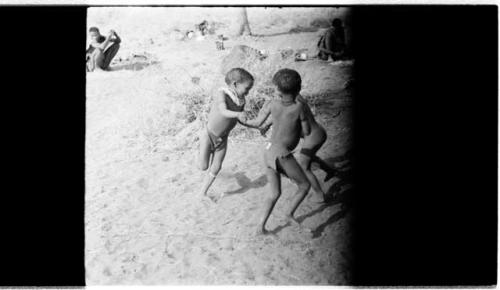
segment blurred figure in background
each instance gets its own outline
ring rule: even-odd
[[[321,60],[327,60],[331,57],[334,61],[342,59],[346,56],[346,45],[344,28],[342,22],[339,18],[335,18],[332,22],[332,26],[323,34],[318,42],[318,47],[319,51],[318,56]]]

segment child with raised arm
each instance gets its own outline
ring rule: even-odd
[[[110,31],[108,36],[106,37],[100,34],[98,27],[91,27],[89,30],[90,39],[90,43],[89,47],[86,52],[86,59],[87,71],[91,72],[92,71],[96,70],[100,71],[108,69],[111,62],[117,53],[120,47],[121,39],[114,30]]]
[[[333,177],[335,174],[335,170],[331,168],[328,164],[316,156],[316,154],[326,141],[327,137],[326,130],[316,121],[312,112],[306,100],[300,95],[298,95],[297,100],[303,103],[305,108],[306,118],[308,121],[311,131],[309,135],[301,134],[304,140],[300,151],[299,162],[307,177],[316,196],[312,196],[314,202],[324,202],[326,203],[332,201],[332,194],[326,194],[321,187],[316,177],[311,169],[311,164],[313,161],[319,163],[321,169],[327,173],[325,180],[326,181]],[[265,135],[265,133],[272,124],[272,119],[267,121],[260,128],[261,134]]]
[[[297,184],[298,188],[294,196],[287,214],[287,221],[293,225],[300,226],[299,222],[295,220],[294,213],[306,195],[310,188],[310,183],[303,171],[291,152],[297,145],[300,139],[301,131],[308,135],[310,130],[306,117],[304,104],[296,100],[296,97],[300,91],[301,87],[301,80],[300,76],[296,71],[288,69],[281,69],[273,76],[273,82],[277,88],[279,99],[267,103],[259,113],[256,119],[241,123],[250,127],[259,128],[271,114],[274,126],[272,132],[271,141],[266,147],[264,154],[264,160],[266,167],[266,174],[269,181],[271,191],[264,204],[263,214],[257,232],[259,234],[266,234],[265,225],[277,201],[281,194],[281,174],[287,176]]]
[[[220,89],[213,102],[208,117],[208,121],[200,137],[199,168],[204,171],[208,169],[208,173],[204,181],[201,191],[202,197],[207,197],[207,193],[210,186],[211,186],[220,170],[227,151],[227,142],[230,131],[234,128],[238,120],[246,120],[246,114],[243,112],[245,103],[245,97],[253,86],[254,80],[253,76],[247,71],[241,68],[233,68],[226,74],[225,81],[227,86]]]

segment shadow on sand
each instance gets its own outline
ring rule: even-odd
[[[240,194],[245,192],[253,188],[258,188],[262,187],[266,185],[268,181],[266,176],[264,175],[261,176],[254,180],[250,180],[245,174],[244,172],[238,172],[233,175],[235,178],[240,188],[235,190],[230,191],[223,193],[226,195]]]

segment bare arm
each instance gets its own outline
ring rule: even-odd
[[[301,128],[304,136],[306,136],[310,134],[311,130],[310,125],[306,116],[306,109],[304,105],[302,105],[302,108],[300,116],[301,124]]]
[[[247,122],[242,122],[240,119],[240,123],[245,126],[252,128],[259,129],[259,128],[269,116],[271,112],[270,107],[270,102],[269,102],[265,104],[264,105],[255,119],[246,121]]]
[[[112,40],[111,38],[116,34],[113,30],[111,30],[108,35],[102,43],[92,43],[92,47],[93,46],[97,48],[102,49],[104,51],[108,45]]]
[[[216,97],[215,101],[217,102],[217,106],[221,115],[227,118],[237,118],[243,116],[244,114],[243,112],[239,112],[228,110],[226,104],[225,100],[225,96],[223,92],[220,92]]]
[[[259,129],[262,136],[266,136],[267,131],[269,130],[272,124],[272,118],[268,118],[264,124],[262,125],[261,126]]]
[[[115,31],[113,31],[114,37],[113,42],[118,44],[121,43],[121,39]]]
[[[333,47],[331,47],[332,40],[333,36],[333,34],[331,30],[330,30],[326,32],[325,39],[325,47],[319,47],[319,50],[325,52],[329,54],[334,54],[333,49]]]

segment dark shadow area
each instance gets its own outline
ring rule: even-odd
[[[321,206],[314,210],[308,213],[301,216],[297,217],[297,221],[298,221],[301,223],[306,219],[315,215],[322,212],[323,211],[327,208],[332,206],[336,204],[334,203],[330,203],[326,204],[322,204]]]
[[[226,192],[223,194],[229,195],[236,194],[240,194],[245,192],[253,188],[259,188],[265,186],[267,183],[267,179],[266,175],[263,175],[254,180],[253,181],[246,176],[244,172],[238,172],[233,175],[236,179],[237,182],[240,187],[239,189],[234,190]]]
[[[270,231],[269,230],[269,234],[271,234],[275,235],[285,228],[291,225],[290,224],[289,222],[285,223],[287,224],[281,225]]]
[[[135,71],[139,71],[149,66],[158,64],[158,62],[134,62],[136,63],[131,63],[116,65],[110,67],[109,70],[110,71],[130,70]]]
[[[329,164],[342,163],[340,162],[350,161],[352,158],[352,149],[348,149],[343,155],[332,157],[325,159],[324,161]],[[335,167],[334,165],[333,167]]]
[[[342,179],[347,179],[351,181],[350,175],[352,174],[351,169],[351,158],[352,152],[350,148],[345,154],[337,156],[324,159],[319,158],[318,156],[314,156],[311,166],[313,171],[320,169],[328,173],[323,181],[325,182],[336,176]],[[336,163],[343,163],[337,166]]]
[[[350,169],[346,171],[337,172],[336,176],[341,178],[340,180],[331,185],[326,194],[332,194],[332,199],[310,212],[301,216],[297,217],[297,221],[301,223],[306,219],[322,212],[326,209],[335,205],[341,204],[341,209],[331,217],[324,223],[312,231],[314,239],[320,237],[326,227],[344,217],[346,213],[353,205],[354,198],[355,198],[351,182],[351,171]],[[290,225],[290,222],[277,227],[269,232],[272,234],[276,234],[286,227]],[[342,190],[342,186],[351,184],[351,187],[343,191]]]
[[[317,238],[321,236],[327,226],[332,224],[341,219],[345,216],[348,211],[350,207],[350,203],[343,203],[343,204],[340,210],[333,215],[326,221],[322,224],[318,226],[315,230],[312,231],[312,239]],[[352,189],[348,189],[341,195],[347,197],[351,196],[352,198]]]
[[[328,202],[321,205],[321,206],[310,212],[297,218],[298,222],[303,222],[304,220],[317,214],[334,205],[338,204],[342,204],[342,208],[346,208],[351,206],[353,200],[352,191],[352,187],[342,191],[342,187],[345,185],[352,185],[352,169],[348,163],[344,164],[340,168],[336,168],[333,164],[339,162],[349,161],[350,151],[347,151],[346,154],[339,156],[319,161],[324,162],[330,167],[335,169],[333,175],[327,174],[325,181],[333,177],[337,177],[340,179],[329,187],[326,193],[328,195],[332,195],[332,198]],[[346,168],[346,170],[338,170]],[[317,162],[316,160],[313,161]]]

